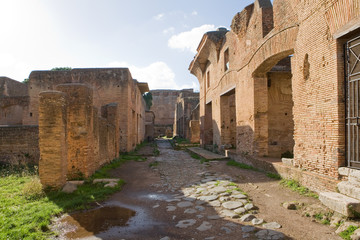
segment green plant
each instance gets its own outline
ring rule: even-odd
[[[50,70],[52,71],[69,71],[73,69],[70,67],[55,67]]]
[[[315,219],[319,221],[323,220],[324,215],[322,214],[324,213],[316,213],[314,216]]]
[[[274,173],[267,173],[266,176],[273,179],[280,180],[283,178],[278,174]]]
[[[237,184],[232,182],[231,182],[226,186],[236,186],[237,188]]]
[[[159,162],[157,161],[155,161],[151,163],[150,162],[149,167],[155,167],[159,165]]]
[[[154,156],[159,156],[160,154],[160,150],[159,152],[158,148],[154,148],[153,153]]]
[[[341,237],[346,240],[351,240],[351,235],[360,227],[358,227],[351,225],[347,228],[347,229],[339,234],[340,236]]]
[[[280,184],[289,188],[294,191],[300,193],[301,195],[310,196],[308,197],[318,198],[318,195],[307,188],[303,186],[301,186],[299,182],[298,182],[294,180],[284,179],[282,180],[281,180]]]
[[[320,222],[325,225],[330,225],[330,220],[328,219],[324,219]]]
[[[291,152],[289,151],[287,151],[281,154],[281,158],[293,158],[294,156],[295,155]]]
[[[190,156],[195,159],[200,160],[201,159],[201,155],[200,157],[199,155],[192,152],[190,152]]]
[[[22,192],[26,199],[30,200],[33,199],[35,200],[40,198],[44,196],[45,194],[44,190],[43,192],[43,187],[38,176],[33,176],[31,179],[31,180],[24,184],[24,187]]]
[[[109,177],[108,171],[121,165],[126,159],[119,158],[113,161],[99,170],[73,193],[65,193],[61,191],[43,191],[37,173],[37,168],[29,166],[18,166],[0,165],[0,239],[48,239],[55,234],[50,231],[49,226],[52,217],[61,213],[90,208],[92,203],[96,201],[101,201],[105,199],[110,195],[120,190],[125,183],[123,180],[118,181],[118,186],[111,188],[104,188],[104,183],[93,184],[92,179],[99,177]]]
[[[210,160],[203,158],[201,158],[200,161],[201,165],[202,164],[205,162],[209,162]]]
[[[143,94],[143,98],[146,104],[146,110],[150,110],[151,106],[152,106],[152,102],[153,98],[152,97],[152,93],[150,92],[145,93]]]
[[[239,168],[251,170],[256,171],[260,171],[252,166],[242,163],[238,162],[234,160],[231,160],[227,162],[227,165],[230,166],[234,166]]]

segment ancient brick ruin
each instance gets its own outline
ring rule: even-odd
[[[193,142],[197,142],[200,132],[196,130],[196,123],[191,119],[191,115],[193,111],[199,103],[199,93],[192,92],[188,92],[182,91],[179,95],[176,102],[175,107],[173,131],[174,136],[177,136],[188,139]]]
[[[127,68],[118,68],[114,69],[75,69],[67,71],[33,71],[30,75],[28,85],[9,80],[4,81],[1,99],[2,108],[8,113],[5,119],[0,117],[0,121],[9,125],[20,124],[19,126],[0,126],[1,142],[0,154],[3,161],[14,163],[13,159],[23,159],[18,155],[24,155],[26,159],[22,163],[32,162],[39,163],[40,180],[44,185],[54,187],[61,187],[66,180],[83,176],[88,177],[98,168],[118,156],[119,152],[126,152],[130,151],[145,138],[145,103],[142,97],[143,93],[149,91],[147,83],[140,83],[133,79]],[[12,92],[7,89],[13,86],[18,87],[18,91]],[[13,104],[4,104],[9,102]]]
[[[151,90],[152,98],[152,105],[150,109],[155,115],[154,130],[154,137],[162,136],[166,136],[171,137],[174,135],[173,129],[175,114],[175,109],[179,95],[182,93],[194,94],[192,89],[184,89],[182,90]]]
[[[200,142],[204,145],[228,146],[236,149],[227,151],[233,158],[254,165],[260,164],[264,168],[272,168],[286,177],[291,177],[314,189],[334,189],[338,180],[344,178],[339,173],[339,168],[345,166],[357,166],[352,159],[346,158],[351,150],[352,155],[354,150],[347,148],[345,124],[346,117],[345,110],[346,103],[344,81],[346,72],[344,66],[347,57],[344,53],[344,44],[360,35],[359,30],[360,15],[359,2],[355,0],[331,0],[295,1],[276,0],[271,4],[270,0],[258,0],[233,17],[230,31],[223,28],[205,34],[198,47],[196,55],[189,68],[190,72],[198,78],[200,85],[200,113],[201,131]],[[269,157],[279,158],[288,151],[293,152],[294,156],[289,167],[285,164],[271,165]],[[352,72],[359,72],[359,66],[355,64]],[[354,42],[352,51],[359,51],[357,46]],[[348,51],[349,56],[359,56]]]

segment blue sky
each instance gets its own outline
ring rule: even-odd
[[[151,89],[179,89],[192,87],[198,90],[198,80],[188,72],[188,67],[195,54],[195,50],[203,34],[222,26],[229,28],[234,15],[254,1],[248,0],[233,0],[215,1],[195,0],[191,1],[157,0],[148,1],[142,0],[134,0],[128,1],[116,0],[0,0],[0,27],[1,31],[0,46],[0,76],[7,76],[19,81],[26,79],[32,70],[46,70],[55,67],[129,67],[133,77],[143,82],[148,82]]]

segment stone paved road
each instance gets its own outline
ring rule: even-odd
[[[126,226],[112,227],[105,231],[94,234],[91,228],[82,226],[77,230],[78,234],[72,234],[72,238],[90,239],[208,239],[339,239],[329,227],[312,222],[282,208],[278,199],[274,197],[273,202],[264,204],[262,200],[275,193],[279,186],[271,182],[265,175],[261,173],[230,168],[223,162],[213,162],[209,164],[201,164],[199,160],[191,158],[187,152],[173,150],[169,141],[157,141],[161,156],[155,157],[149,157],[147,162],[128,162],[120,168],[113,171],[113,176],[125,179],[127,183],[122,191],[114,195],[106,202],[100,204],[99,208],[106,206],[116,206],[126,208],[136,212],[135,216],[131,217]],[[285,193],[280,195],[287,198],[295,196],[284,189]],[[66,230],[64,230],[59,238],[66,239]],[[150,168],[148,164],[157,161],[158,165]],[[252,194],[246,195],[244,188]],[[68,225],[62,229],[72,229]],[[256,185],[248,180],[257,181]],[[101,219],[106,219],[103,215]],[[294,222],[290,223],[292,218]]]

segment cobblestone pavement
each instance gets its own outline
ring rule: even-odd
[[[294,211],[283,208],[281,202],[293,200],[309,201],[313,203],[317,201],[302,197],[290,191],[279,186],[278,182],[267,177],[262,173],[227,166],[225,161],[213,161],[209,163],[202,163],[198,160],[191,157],[189,153],[172,149],[169,141],[162,140],[157,142],[161,154],[156,157],[148,157],[147,162],[128,162],[112,172],[112,176],[124,179],[127,183],[121,192],[117,193],[103,203],[99,203],[99,208],[106,206],[116,206],[128,209],[135,213],[125,225],[120,227],[113,227],[98,233],[94,233],[91,228],[83,230],[82,234],[72,235],[80,239],[121,239],[182,240],[243,239],[341,239],[327,226],[312,222]],[[66,232],[62,232],[59,238],[66,239]]]

